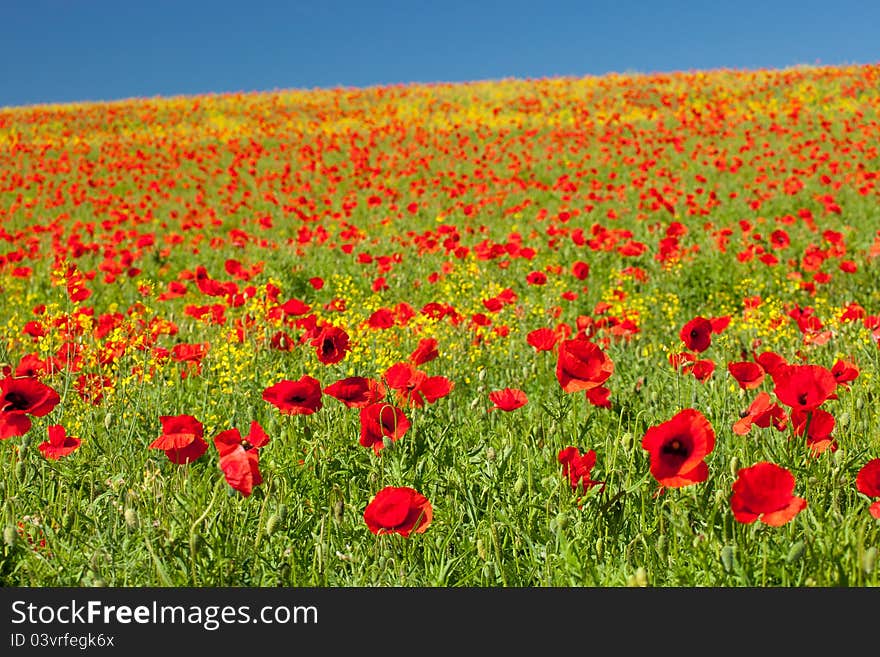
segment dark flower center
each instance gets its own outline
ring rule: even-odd
[[[699,337],[700,333],[697,329],[692,329],[690,332],[690,338],[695,339]]]
[[[291,403],[297,403],[295,404],[301,403],[306,401],[306,397],[299,395],[293,395],[287,400]]]
[[[664,444],[661,450],[664,455],[674,456],[676,457],[685,458],[689,455],[689,450],[685,444],[678,438],[673,438],[672,440]]]
[[[806,392],[804,392],[797,395],[797,400],[800,405],[804,406],[807,404],[807,400],[808,396]]]
[[[335,350],[334,342],[330,339],[324,339],[321,346],[322,354],[327,355],[332,354]]]
[[[19,393],[13,391],[6,394],[4,398],[5,403],[2,410],[7,411],[26,410],[29,406],[29,402],[27,398]]]

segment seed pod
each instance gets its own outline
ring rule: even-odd
[[[522,495],[526,483],[524,478],[519,476],[515,482],[513,488],[514,495],[518,497]]]
[[[803,540],[799,540],[792,545],[786,557],[786,563],[792,564],[796,562],[803,556],[805,549],[805,545]]]
[[[729,462],[730,472],[733,477],[737,477],[738,473],[739,465],[739,460],[737,456],[733,456]]]
[[[497,456],[496,452],[494,448],[490,446],[486,450],[486,458],[489,462],[493,462],[496,460]]]
[[[106,430],[109,430],[113,422],[113,415],[111,412],[107,412],[105,415],[103,423],[105,427]]]
[[[620,436],[620,441],[621,445],[624,450],[628,450],[631,446],[633,438],[631,432],[625,432]]]
[[[334,519],[337,523],[343,522],[345,505],[344,500],[340,498],[334,505],[333,511],[333,515]]]
[[[279,517],[279,520],[282,521],[286,520],[288,513],[288,507],[283,503],[278,505],[276,512]]]
[[[602,559],[604,552],[604,543],[602,537],[598,537],[595,544],[596,558],[598,559]]]
[[[557,516],[555,520],[555,524],[558,529],[563,530],[568,526],[569,522],[568,516],[564,513],[560,512]]]
[[[280,523],[280,519],[279,514],[275,513],[270,516],[267,521],[265,529],[266,535],[269,536],[273,535],[277,529]]]
[[[484,543],[482,539],[478,538],[476,542],[476,548],[479,558],[485,561],[487,557],[487,554]]]

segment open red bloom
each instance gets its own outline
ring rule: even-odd
[[[13,377],[6,377],[0,380],[0,440],[22,435],[29,431],[32,423],[29,416],[42,417],[51,412],[60,401],[60,397],[54,389],[34,378],[28,377],[17,378]]]
[[[710,320],[701,316],[692,319],[685,324],[680,331],[679,336],[689,350],[699,352],[705,351],[711,345],[711,335],[713,326]]]
[[[80,446],[81,442],[79,438],[71,436],[67,436],[65,428],[60,425],[51,425],[47,428],[48,440],[39,444],[38,448],[43,455],[49,459],[58,459],[71,453]]]
[[[582,454],[578,448],[573,446],[569,446],[559,451],[557,459],[562,465],[563,475],[567,477],[573,490],[584,492],[588,488],[598,485],[604,485],[604,482],[592,480],[590,474],[596,462],[597,457],[594,449]]]
[[[238,429],[225,430],[217,435],[214,439],[214,444],[219,454],[219,461],[220,467],[228,484],[246,497],[250,495],[254,486],[260,485],[263,481],[259,469],[259,458],[258,449],[269,443],[269,437],[258,422],[252,421],[248,435],[243,439]]]
[[[350,340],[348,335],[343,329],[333,326],[325,326],[310,343],[315,348],[315,352],[320,362],[326,365],[338,363],[343,360],[350,349]]]
[[[564,391],[570,393],[599,387],[610,377],[614,370],[614,364],[604,351],[596,344],[586,339],[580,338],[564,340],[560,343],[557,358],[556,373],[557,379]]]
[[[369,404],[381,401],[386,396],[386,390],[383,383],[375,379],[356,376],[341,379],[324,388],[323,392],[337,399],[350,408],[361,408]]]
[[[433,338],[422,338],[419,342],[415,350],[409,355],[409,362],[414,366],[418,366],[435,359],[439,356],[438,347],[438,341]]]
[[[795,435],[806,437],[806,442],[813,454],[818,455],[827,450],[834,451],[838,448],[837,442],[831,434],[835,425],[835,419],[830,413],[820,408],[816,408],[809,411],[797,410],[791,412],[792,427]]]
[[[402,362],[391,366],[385,371],[385,379],[389,387],[395,391],[398,403],[421,407],[426,403],[432,403],[450,393],[454,386],[450,380],[442,376],[429,376],[409,363]]]
[[[742,389],[754,389],[760,386],[765,377],[765,371],[758,363],[746,361],[728,363],[728,371],[736,380]]]
[[[298,414],[309,415],[314,413],[322,408],[322,389],[320,383],[310,375],[303,375],[298,381],[283,380],[265,389],[262,395],[262,399],[276,406],[283,415],[294,415]]]
[[[368,504],[364,511],[363,517],[370,531],[376,535],[394,533],[407,537],[412,533],[422,533],[431,525],[433,514],[433,509],[428,499],[414,488],[387,486],[376,494]]]
[[[171,462],[178,464],[184,464],[196,460],[204,454],[208,447],[203,438],[203,425],[192,416],[184,414],[175,416],[159,416],[164,432],[150,444],[150,448],[163,450]]]
[[[377,455],[384,446],[384,437],[388,438],[393,442],[403,437],[410,427],[410,423],[401,409],[386,403],[379,402],[363,407],[360,412],[360,444],[365,447],[371,447]]]
[[[650,470],[652,474],[662,486],[674,488],[686,486],[704,481],[708,476],[708,468],[703,459],[715,448],[715,433],[710,423],[700,411],[690,408],[681,411],[667,421],[649,428],[643,437],[642,447],[650,453]]]
[[[768,392],[760,391],[748,409],[733,425],[732,430],[738,435],[746,435],[753,424],[762,428],[767,428],[772,424],[777,430],[782,431],[787,424],[788,418],[783,408],[778,404],[771,403],[772,398]]]
[[[787,469],[769,462],[760,462],[752,466],[738,470],[738,479],[733,483],[733,492],[730,503],[735,519],[739,522],[748,524],[758,520],[770,526],[780,526],[788,522],[808,505],[805,499],[794,496],[795,478]]]
[[[880,497],[880,458],[874,458],[866,463],[859,471],[856,478],[856,486],[858,491],[869,497]],[[875,518],[880,519],[880,499],[869,507],[870,514]]]
[[[849,383],[857,378],[860,372],[858,366],[854,363],[850,361],[842,359],[838,359],[831,368],[831,372],[836,380],[838,385],[849,389]]]
[[[809,410],[817,407],[831,397],[837,386],[837,382],[830,370],[818,365],[787,365],[776,368],[772,376],[775,384],[774,392],[779,400],[793,409],[802,410]]]
[[[556,346],[560,336],[550,328],[543,327],[529,332],[526,337],[527,343],[537,351],[550,351]]]
[[[495,391],[489,393],[489,399],[493,402],[494,406],[489,409],[490,411],[495,410],[512,411],[525,405],[528,401],[526,394],[521,389],[509,388],[504,388],[503,390]]]

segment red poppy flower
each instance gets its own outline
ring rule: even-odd
[[[363,517],[370,531],[376,535],[394,533],[407,537],[412,533],[422,533],[431,525],[433,514],[433,509],[428,499],[413,488],[388,486],[378,492],[368,504],[364,510]]]
[[[418,366],[435,359],[439,356],[437,339],[432,338],[424,338],[419,341],[418,347],[409,355],[409,362],[414,366]]]
[[[242,438],[238,429],[225,430],[217,435],[214,439],[214,444],[219,454],[219,461],[220,467],[228,484],[246,497],[250,495],[254,486],[260,485],[263,481],[259,469],[259,458],[258,449],[269,443],[269,437],[258,422],[252,421],[248,436]]]
[[[550,351],[554,348],[558,341],[560,336],[551,329],[544,327],[532,331],[527,334],[527,343],[537,351]]]
[[[614,364],[604,351],[596,344],[586,339],[576,338],[560,342],[557,358],[556,373],[558,381],[565,392],[576,392],[582,390],[588,390],[600,386],[610,377],[614,370]]]
[[[603,408],[611,408],[610,394],[610,390],[602,385],[585,391],[586,398],[591,404],[591,405]]]
[[[386,390],[384,385],[376,379],[354,376],[339,380],[324,388],[323,392],[337,399],[350,408],[361,408],[369,404],[381,401],[386,396]]]
[[[0,440],[22,435],[29,431],[32,423],[29,416],[42,417],[51,412],[60,401],[60,397],[54,389],[34,378],[28,377],[20,378],[6,377],[0,380]]]
[[[490,411],[495,410],[512,411],[525,405],[528,401],[527,396],[522,390],[508,387],[498,391],[489,392],[489,399],[493,402],[494,406],[489,409]]]
[[[706,350],[711,344],[712,323],[707,319],[701,316],[693,318],[685,324],[680,331],[679,336],[689,350],[699,353]]]
[[[747,361],[736,362],[728,363],[728,370],[738,383],[741,388],[746,390],[758,388],[765,378],[765,371],[759,364]]]
[[[778,465],[767,462],[760,462],[752,466],[738,470],[738,479],[734,483],[730,504],[735,518],[739,523],[749,524],[758,520],[770,526],[780,526],[788,522],[808,505],[805,499],[794,496],[795,478],[790,472]]]
[[[866,463],[859,471],[856,478],[856,486],[858,491],[869,497],[880,497],[880,458],[874,458]],[[870,514],[875,518],[880,519],[880,499],[869,507]]]
[[[762,367],[764,371],[772,377],[777,370],[788,364],[785,358],[774,352],[770,351],[766,351],[755,357],[755,361]]]
[[[761,390],[753,401],[748,409],[733,425],[732,430],[738,435],[746,435],[753,424],[762,428],[768,428],[772,423],[777,430],[782,431],[786,427],[788,418],[783,408],[777,404],[773,404],[769,393]]]
[[[343,360],[350,349],[350,340],[348,335],[343,329],[333,326],[325,326],[315,338],[310,342],[311,346],[315,347],[315,352],[320,362],[326,365],[338,363]]]
[[[592,480],[590,474],[596,462],[596,454],[594,450],[590,450],[582,454],[578,448],[573,446],[569,446],[559,451],[557,459],[562,464],[563,476],[567,477],[573,490],[584,492],[588,488],[598,485],[604,486],[604,482]]]
[[[164,432],[148,446],[150,448],[163,450],[171,462],[178,464],[184,464],[195,460],[202,456],[208,447],[203,438],[203,425],[192,416],[184,414],[175,416],[159,416]]]
[[[71,436],[67,436],[65,428],[60,425],[51,425],[47,427],[48,440],[39,444],[38,448],[43,455],[49,459],[58,459],[71,453],[80,446],[81,442],[79,438]]]
[[[790,415],[794,434],[798,436],[805,436],[807,444],[814,454],[820,454],[827,450],[834,451],[839,447],[831,434],[834,430],[835,420],[831,413],[819,408],[808,411],[793,410]]]
[[[858,366],[854,363],[850,361],[842,359],[838,359],[831,368],[831,372],[836,380],[838,385],[849,389],[849,383],[857,378],[860,372]]]
[[[455,385],[450,380],[442,376],[428,376],[422,371],[414,367],[410,363],[402,362],[391,366],[386,371],[384,376],[389,387],[396,392],[397,402],[421,408],[426,403],[432,403],[449,394]]]
[[[772,375],[775,385],[774,392],[779,400],[793,409],[804,410],[809,410],[817,407],[831,397],[837,386],[837,382],[830,370],[818,365],[787,365],[776,369]]]
[[[298,381],[283,380],[265,389],[262,394],[262,399],[276,406],[283,415],[294,415],[298,414],[309,415],[314,413],[322,408],[322,389],[320,383],[310,375],[303,375]]]
[[[700,411],[689,407],[681,411],[667,421],[649,428],[643,437],[642,447],[650,453],[650,471],[661,485],[667,487],[681,487],[705,481],[708,475],[708,468],[703,459],[715,448],[715,433],[710,423]]]
[[[587,278],[590,272],[590,268],[588,264],[582,261],[576,261],[572,266],[572,272],[575,277],[579,280],[583,280]]]
[[[386,403],[380,403],[369,404],[360,410],[360,444],[365,447],[372,447],[376,455],[384,446],[384,438],[388,438],[393,442],[403,437],[410,427],[410,423],[401,409]]]

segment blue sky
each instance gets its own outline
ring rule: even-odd
[[[686,70],[781,68],[801,64],[837,64],[880,63],[880,3],[875,0],[773,0],[637,2],[633,0],[567,2],[393,1],[382,2],[329,0],[319,2],[120,0],[3,0],[0,46],[0,106],[282,89],[348,86],[360,87],[391,83],[468,81],[507,78],[599,75],[610,72],[668,72]]]

